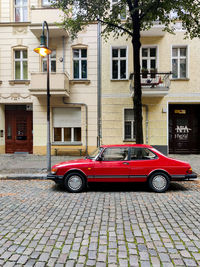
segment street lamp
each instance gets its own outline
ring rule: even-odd
[[[50,131],[50,95],[49,76],[49,53],[50,55],[52,51],[48,48],[49,40],[49,30],[48,25],[46,21],[44,21],[42,25],[42,34],[40,38],[40,47],[34,49],[35,52],[40,54],[43,57],[47,56],[47,171],[50,172],[51,168],[51,150]],[[47,37],[45,36],[44,31],[45,25],[46,27],[47,33]]]

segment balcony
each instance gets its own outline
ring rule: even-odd
[[[154,24],[149,30],[141,31],[141,37],[163,37],[166,33],[166,31],[164,31],[165,26],[164,25],[159,22],[161,21],[156,21],[152,24]]]
[[[170,75],[173,73],[169,72],[160,72],[144,73],[145,72],[141,73],[141,82],[142,92],[142,96],[147,97],[163,97],[168,94],[170,86],[171,81],[170,80]],[[130,76],[131,82],[130,89],[132,98],[134,95],[134,75],[132,72]]]
[[[30,29],[37,38],[39,38],[42,32],[42,28],[41,26],[44,20],[45,22],[48,17],[48,22],[50,34],[50,37],[54,37],[55,38],[64,36],[68,36],[68,34],[66,30],[56,25],[63,22],[62,21],[63,14],[61,10],[49,7],[35,8],[36,7],[32,8],[31,9],[31,22]]]
[[[69,85],[69,78],[67,74],[65,73],[50,73],[50,94],[53,96],[59,96],[64,97],[69,96],[70,92]],[[31,73],[31,87],[29,90],[33,96],[43,96],[47,94],[47,73]]]

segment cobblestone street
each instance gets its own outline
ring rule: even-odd
[[[167,193],[163,194],[150,193],[144,184],[119,184],[93,185],[87,192],[79,194],[71,194],[66,192],[60,187],[56,186],[53,182],[44,180],[0,180],[0,266],[6,267],[11,266],[51,266],[98,266],[177,266],[200,266],[200,180],[178,183],[172,183]]]

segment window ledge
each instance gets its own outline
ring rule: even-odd
[[[82,146],[82,142],[52,142],[52,146]]]
[[[136,142],[136,139],[124,139],[123,142]]]
[[[128,82],[130,80],[128,79],[111,79],[111,82]]]
[[[173,78],[169,80],[173,81],[189,81],[191,79],[187,78]]]
[[[10,85],[21,84],[29,85],[30,84],[30,80],[9,80],[9,83]]]
[[[90,84],[91,81],[86,79],[85,80],[83,79],[77,80],[79,79],[75,80],[70,80],[70,84],[73,84],[71,85],[76,84]]]

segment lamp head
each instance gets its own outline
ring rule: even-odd
[[[40,40],[40,46],[34,49],[35,52],[38,53],[43,57],[44,57],[52,53],[51,49],[49,49],[46,45],[46,37],[45,35],[41,35]]]

